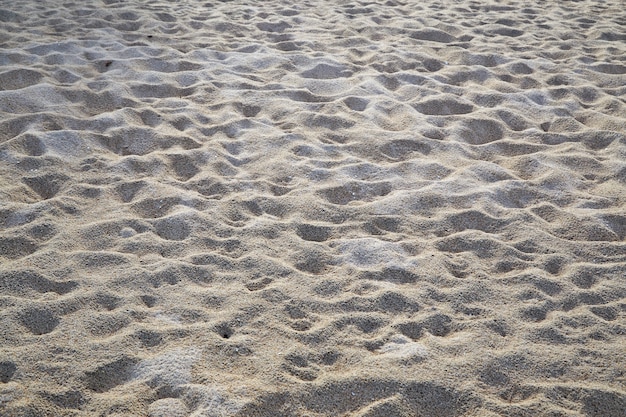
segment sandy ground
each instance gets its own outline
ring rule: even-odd
[[[623,1],[231,1],[0,1],[0,416],[371,416],[624,416],[626,406],[626,12]]]

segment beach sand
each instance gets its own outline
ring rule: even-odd
[[[0,1],[0,416],[362,416],[625,416],[626,407],[626,12],[623,1],[231,1]]]

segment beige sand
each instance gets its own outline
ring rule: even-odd
[[[4,1],[0,1],[0,415],[5,416],[625,416],[626,403],[626,14],[623,1],[335,1]]]

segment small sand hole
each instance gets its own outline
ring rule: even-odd
[[[234,332],[232,328],[227,325],[223,324],[216,327],[216,331],[223,339],[227,339],[231,338]]]

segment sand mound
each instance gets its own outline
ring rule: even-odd
[[[495,416],[499,415],[622,416],[626,406],[625,354],[626,280],[626,14],[621,1],[589,2],[288,2],[156,1],[42,2],[17,0],[0,6],[0,414],[4,416]]]

